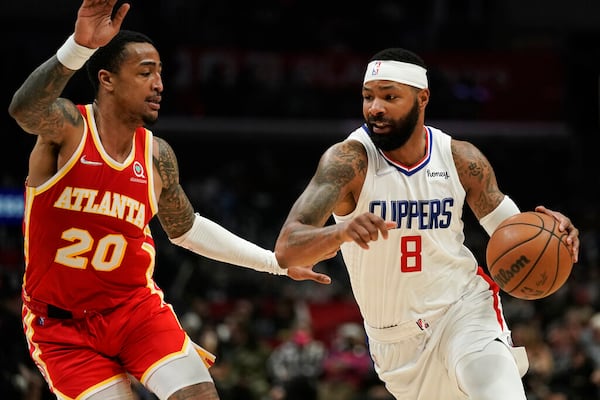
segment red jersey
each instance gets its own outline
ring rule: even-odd
[[[135,133],[131,152],[124,162],[117,162],[104,150],[96,126],[91,105],[79,107],[85,121],[85,130],[80,143],[71,158],[55,175],[42,185],[25,189],[25,212],[23,226],[25,253],[24,297],[73,311],[111,309],[140,291],[158,291],[152,279],[155,257],[155,248],[148,224],[157,211],[158,206],[153,187],[152,148],[152,133],[141,126]]]

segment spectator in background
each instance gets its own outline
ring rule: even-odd
[[[369,355],[364,328],[356,323],[345,323],[338,328],[332,341],[323,365],[324,371],[320,386],[320,398],[330,400],[351,400],[355,398],[356,394],[365,390],[367,383],[373,380],[375,374],[372,361]]]
[[[291,332],[290,337],[273,350],[268,360],[267,369],[273,386],[271,395],[274,400],[316,400],[318,396],[318,383],[323,371],[323,363],[326,353],[326,346],[320,341],[315,339],[309,326],[304,324],[297,327]]]
[[[12,400],[42,400],[54,398],[45,384],[39,371],[29,356],[25,339],[23,335],[21,317],[20,277],[4,271],[0,268],[0,343],[4,344],[0,348],[0,394],[3,399]]]
[[[528,400],[544,400],[546,396],[550,393],[549,383],[554,371],[554,363],[552,351],[548,344],[544,341],[543,332],[539,325],[534,321],[516,323],[513,328],[513,339],[517,344],[526,347],[529,361],[529,369],[527,373],[523,378]]]
[[[596,312],[590,319],[588,324],[582,333],[580,342],[585,352],[593,362],[593,371],[591,377],[591,381],[595,386],[596,388],[594,392],[599,399],[600,397],[600,312]]]

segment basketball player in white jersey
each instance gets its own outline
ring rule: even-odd
[[[362,91],[364,124],[349,135],[347,139],[330,147],[322,156],[315,174],[292,208],[282,228],[275,249],[282,266],[313,264],[341,250],[369,340],[370,350],[378,375],[398,400],[431,400],[488,399],[521,400],[526,398],[521,378],[529,367],[525,349],[513,346],[500,301],[498,286],[485,274],[472,253],[464,244],[462,212],[466,202],[489,235],[506,218],[519,212],[517,205],[499,189],[492,167],[483,154],[470,143],[453,139],[447,134],[424,123],[426,107],[430,96],[425,64],[420,57],[409,51],[395,48],[383,50],[375,55],[367,66]],[[535,209],[553,216],[568,235],[567,239],[574,263],[578,257],[578,231],[565,215],[540,206]],[[326,224],[332,215],[336,224]]]

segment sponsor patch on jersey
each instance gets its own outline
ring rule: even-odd
[[[428,169],[426,171],[427,178],[432,179],[449,179],[449,174],[447,170],[437,171],[436,171]]]

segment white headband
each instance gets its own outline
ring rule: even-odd
[[[370,62],[367,67],[363,83],[375,80],[387,80],[401,83],[423,89],[428,87],[428,82],[426,74],[427,70],[424,68],[415,64],[389,60],[380,61],[376,60]]]

